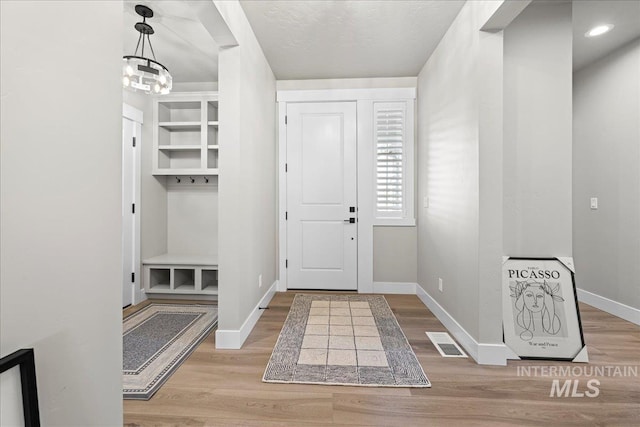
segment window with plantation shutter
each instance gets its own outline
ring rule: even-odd
[[[407,127],[407,102],[374,102],[374,116],[375,170],[375,219],[406,219],[414,214],[408,210],[412,207],[412,166],[413,129]]]

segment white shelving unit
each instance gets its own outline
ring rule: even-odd
[[[146,294],[170,294],[193,295],[218,295],[218,264],[217,257],[210,256],[169,254],[159,256],[143,260],[144,274],[144,286]]]
[[[199,92],[197,93],[182,93],[166,95],[156,98],[154,102],[154,126],[153,175],[206,175],[213,176],[218,175],[218,92]]]

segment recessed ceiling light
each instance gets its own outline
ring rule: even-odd
[[[594,27],[587,32],[585,33],[585,37],[595,37],[604,34],[608,32],[614,28],[614,25],[610,24],[607,24],[603,25],[599,25]]]

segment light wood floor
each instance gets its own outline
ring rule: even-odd
[[[295,293],[276,294],[241,350],[215,350],[214,333],[210,335],[149,402],[124,400],[124,424],[131,426],[177,425],[246,426],[374,426],[477,425],[500,426],[512,425],[583,426],[593,425],[640,426],[640,377],[600,377],[599,395],[593,398],[549,397],[553,378],[518,376],[517,366],[587,366],[560,362],[512,361],[507,367],[479,366],[471,359],[442,358],[426,337],[425,331],[445,331],[444,327],[415,296],[391,295],[385,296],[432,384],[431,389],[404,389],[262,383],[261,378]],[[580,304],[583,326],[592,366],[635,366],[640,375],[640,327],[588,306]],[[582,377],[578,391],[585,391],[587,378]]]

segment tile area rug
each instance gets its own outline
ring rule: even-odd
[[[297,294],[281,332],[263,377],[263,382],[386,387],[430,387],[430,383],[384,297],[380,295],[323,295]]]
[[[148,400],[172,374],[217,324],[217,307],[209,305],[151,304],[123,320],[123,399],[131,399]]]

